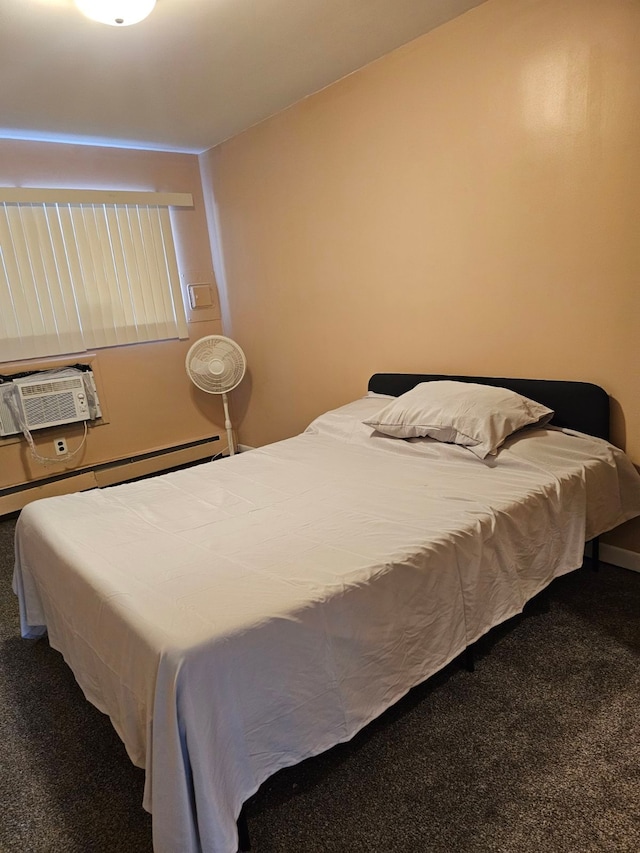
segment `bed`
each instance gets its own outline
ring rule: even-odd
[[[238,848],[238,820],[244,803],[273,772],[346,741],[416,685],[440,670],[495,626],[510,618],[555,578],[582,565],[585,543],[640,513],[640,477],[626,455],[608,443],[609,400],[604,390],[588,383],[376,373],[365,396],[320,416],[299,436],[223,460],[116,487],[36,501],[23,510],[17,522],[15,581],[23,637],[47,636],[69,664],[87,699],[109,716],[132,761],[145,769],[144,807],[152,813],[155,853],[234,853]],[[398,436],[394,409],[415,394],[446,388],[458,394],[480,388],[507,389],[552,413],[512,430],[491,450],[466,442],[467,432]],[[380,415],[392,411],[393,429]]]

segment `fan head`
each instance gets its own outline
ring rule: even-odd
[[[186,357],[186,370],[193,383],[203,391],[214,394],[223,394],[232,390],[239,384],[244,376],[246,368],[246,361],[244,353],[238,344],[230,338],[220,335],[212,335],[201,338],[190,347]]]

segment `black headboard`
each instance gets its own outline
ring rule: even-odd
[[[368,389],[373,392],[395,396],[401,395],[420,383],[441,380],[450,380],[505,387],[546,406],[554,410],[555,414],[551,423],[559,427],[565,427],[605,439],[609,439],[609,397],[602,387],[590,383],[571,381],[543,380],[420,374],[376,373],[370,378]]]

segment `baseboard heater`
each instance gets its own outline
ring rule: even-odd
[[[215,449],[211,446],[221,438],[216,435],[194,441],[133,455],[18,485],[0,489],[0,516],[16,512],[23,508],[26,504],[36,499],[113,485],[195,463],[215,454]]]

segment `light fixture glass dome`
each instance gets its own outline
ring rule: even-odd
[[[76,6],[87,17],[96,21],[114,26],[125,26],[137,23],[147,17],[152,12],[157,0],[75,0]]]

